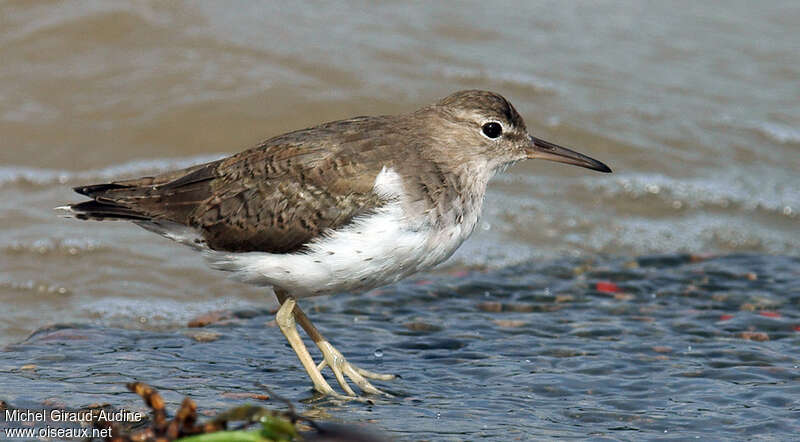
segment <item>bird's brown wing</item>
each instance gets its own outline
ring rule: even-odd
[[[375,156],[373,150],[387,149],[388,143],[381,142],[383,125],[379,118],[360,117],[291,133],[266,141],[261,145],[224,159],[157,176],[74,188],[77,192],[89,196],[92,200],[70,206],[79,219],[126,219],[141,222],[166,222],[193,228],[211,249],[236,252],[259,251],[275,253],[288,253],[302,249],[312,238],[350,222],[354,217],[371,212],[385,203],[373,190],[374,182],[382,167],[399,155],[388,152]]]

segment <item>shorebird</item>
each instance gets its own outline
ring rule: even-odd
[[[450,257],[476,227],[490,177],[517,161],[534,158],[576,165],[602,172],[612,172],[604,163],[530,135],[521,116],[503,96],[488,91],[462,90],[411,113],[389,116],[360,116],[283,134],[227,158],[155,176],[75,187],[75,191],[92,199],[60,208],[81,220],[125,220],[203,252],[212,268],[230,272],[235,280],[272,288],[280,304],[275,321],[296,353],[318,393],[340,396],[321,373],[328,366],[347,397],[358,397],[345,378],[349,378],[365,394],[385,394],[368,380],[391,380],[395,375],[369,372],[352,364],[319,332],[296,303],[301,298],[370,289],[393,283],[417,272],[429,269]],[[315,363],[298,332],[298,322],[322,353],[321,363]]]

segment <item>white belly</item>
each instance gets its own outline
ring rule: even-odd
[[[385,168],[376,178],[375,191],[395,199],[371,215],[359,218],[346,226],[310,243],[306,251],[288,254],[276,254],[259,252],[239,253],[208,252],[211,267],[234,272],[233,278],[252,284],[281,287],[296,297],[306,297],[345,291],[369,289],[394,282],[412,274],[432,267],[448,258],[471,233],[478,219],[477,211],[464,219],[462,223],[444,227],[434,227],[428,222],[410,219],[404,211],[401,200],[402,190],[399,175]]]

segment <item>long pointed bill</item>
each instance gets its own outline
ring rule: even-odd
[[[601,162],[589,157],[564,147],[560,146],[532,136],[530,138],[531,143],[527,150],[528,158],[535,159],[541,159],[575,165],[606,173],[611,173],[612,171],[608,166]]]

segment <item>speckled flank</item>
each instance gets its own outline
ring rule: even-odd
[[[424,213],[410,214],[404,209],[406,197],[401,178],[394,170],[384,168],[375,180],[374,191],[389,202],[371,214],[356,218],[353,222],[313,240],[303,251],[289,254],[276,254],[257,252],[239,254],[209,251],[207,256],[212,267],[233,272],[235,278],[252,284],[278,286],[288,290],[295,298],[381,286],[393,282],[418,271],[429,268],[448,258],[472,231],[477,221],[479,207],[472,207],[460,223],[435,223]]]

